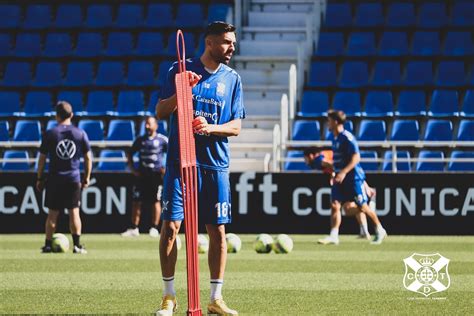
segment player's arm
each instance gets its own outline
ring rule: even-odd
[[[241,119],[232,120],[224,124],[209,124],[204,117],[198,116],[193,121],[193,128],[196,133],[202,133],[206,135],[213,135],[222,137],[239,136],[241,129]]]
[[[38,160],[38,165],[37,176],[36,187],[38,191],[42,191],[44,187],[44,181],[45,179],[43,174],[46,161],[46,155],[42,153],[40,153]]]
[[[85,188],[89,186],[92,168],[92,157],[91,152],[89,149],[84,155],[84,177],[82,181],[82,188]]]
[[[354,153],[351,157],[351,159],[347,165],[336,175],[335,179],[334,179],[336,183],[342,183],[345,177],[351,170],[355,168],[355,167],[360,161],[360,155],[357,151],[357,153]]]
[[[138,171],[134,166],[133,155],[135,151],[133,149],[127,152],[127,164],[130,170],[135,176],[139,176]]]

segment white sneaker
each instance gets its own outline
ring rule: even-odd
[[[139,231],[138,227],[134,229],[132,228],[127,229],[127,230],[120,235],[123,237],[138,237],[139,235]]]
[[[81,246],[74,246],[73,251],[73,253],[82,254],[87,254],[87,251],[84,246],[80,245]]]
[[[156,313],[157,316],[172,316],[177,310],[177,301],[175,296],[169,295],[165,295],[162,299],[159,309]]]
[[[369,234],[359,234],[357,238],[360,239],[364,239],[369,240],[371,239],[371,235]]]
[[[160,234],[158,230],[159,229],[157,229],[153,227],[151,229],[150,227],[149,233],[150,237],[157,238],[161,235]]]
[[[338,237],[326,236],[325,238],[321,239],[318,240],[318,244],[328,245],[329,244],[339,245],[339,241]]]
[[[370,244],[377,245],[381,244],[383,240],[387,237],[387,233],[385,229],[380,229],[380,230],[376,232],[374,240]]]

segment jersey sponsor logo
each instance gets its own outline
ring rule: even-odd
[[[59,158],[63,160],[69,160],[73,158],[76,152],[76,147],[75,143],[71,140],[67,139],[64,139],[59,142],[56,147],[56,153]]]
[[[216,94],[220,96],[223,96],[225,92],[225,89],[226,87],[224,83],[218,82],[217,85]]]
[[[206,89],[209,89],[210,88],[210,84],[208,83],[203,83],[203,87]]]
[[[211,113],[200,110],[195,110],[194,113],[195,117],[202,116],[202,117],[211,119],[214,123],[217,123],[218,119],[218,115],[215,111],[215,113]]]
[[[213,105],[223,108],[224,108],[225,104],[225,100],[222,101],[216,100],[213,98],[208,99],[200,95],[194,95],[193,93],[193,100],[195,101]]]
[[[407,290],[424,295],[426,297],[432,294],[444,291],[450,287],[450,278],[448,272],[448,266],[450,260],[438,253],[434,254],[423,254],[413,253],[410,257],[403,259],[405,266],[405,273],[403,281],[403,285]]]

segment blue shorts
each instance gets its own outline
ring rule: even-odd
[[[338,201],[342,204],[346,202],[355,202],[358,206],[362,206],[364,204],[368,203],[368,197],[365,190],[364,185],[364,180],[354,180],[346,179],[340,184],[335,183],[332,187],[331,194],[331,201]]]
[[[229,175],[228,171],[214,170],[197,167],[198,189],[198,210],[199,218],[206,224],[227,224],[231,223],[231,196]],[[181,178],[179,166],[168,166],[165,173],[162,200],[162,219],[170,221],[182,221],[184,218],[182,192],[180,180]]]

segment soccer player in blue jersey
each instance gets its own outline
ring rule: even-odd
[[[331,192],[331,230],[330,235],[322,239],[318,240],[318,243],[325,244],[339,244],[339,229],[341,222],[341,205],[352,202],[354,202],[358,211],[366,214],[373,222],[376,227],[375,237],[371,244],[380,244],[387,235],[379,220],[377,215],[368,205],[368,198],[364,186],[365,178],[365,174],[359,163],[360,159],[359,149],[355,138],[350,132],[344,129],[344,124],[346,117],[342,111],[328,111],[328,127],[334,136],[332,141],[333,161],[333,167],[336,174],[334,178],[334,182]]]
[[[124,237],[134,237],[139,236],[139,230],[138,226],[140,221],[142,204],[148,204],[151,208],[152,213],[151,215],[152,225],[148,232],[151,237],[159,237],[158,227],[161,213],[161,196],[163,177],[165,172],[166,154],[168,138],[161,134],[157,133],[158,123],[155,117],[150,116],[145,118],[145,134],[138,137],[134,142],[127,155],[129,168],[135,176],[135,183],[132,194],[133,200],[132,204],[131,227],[121,234]],[[139,160],[138,168],[135,167],[133,160],[133,155],[138,152]]]
[[[207,26],[204,36],[205,50],[201,56],[187,60],[186,65],[192,87],[194,114],[193,127],[195,134],[198,180],[198,211],[205,222],[210,241],[208,257],[211,287],[210,302],[207,308],[209,313],[224,315],[237,315],[236,311],[229,308],[223,300],[222,291],[227,252],[225,233],[225,224],[231,223],[231,204],[229,174],[229,148],[228,137],[239,135],[241,128],[241,120],[245,118],[245,111],[243,103],[242,86],[240,77],[234,70],[227,66],[235,50],[236,39],[234,26],[223,22],[213,22]],[[169,71],[156,111],[159,119],[170,118],[169,144],[167,162],[167,170],[165,175],[162,202],[162,227],[160,245],[160,260],[164,285],[163,299],[157,315],[171,315],[176,309],[176,300],[174,284],[174,278],[177,255],[175,240],[184,216],[180,179],[178,135],[176,111],[175,75],[178,69],[176,62]]]
[[[41,192],[46,186],[45,205],[49,210],[45,226],[46,238],[42,252],[47,253],[51,252],[52,235],[54,234],[59,213],[64,209],[68,209],[70,230],[73,240],[73,253],[86,254],[86,250],[80,243],[82,225],[79,212],[81,189],[89,186],[92,164],[89,141],[85,132],[71,124],[71,119],[73,115],[72,106],[64,101],[59,101],[55,108],[58,125],[45,133],[42,140],[38,164],[36,188]],[[80,174],[80,156],[84,156],[84,175],[81,183]],[[48,178],[43,174],[47,156],[50,158]]]

